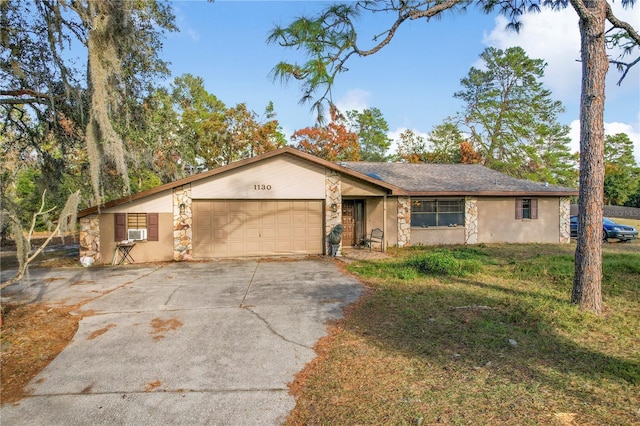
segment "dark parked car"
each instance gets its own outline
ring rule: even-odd
[[[603,221],[603,232],[602,239],[606,242],[609,238],[617,239],[624,242],[627,242],[638,237],[638,231],[632,226],[619,224],[604,216]],[[570,227],[571,237],[577,237],[578,221],[577,216],[570,216]]]

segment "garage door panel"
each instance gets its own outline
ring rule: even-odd
[[[255,239],[260,238],[260,230],[257,228],[247,228],[246,231],[245,238],[248,239]]]
[[[261,237],[265,239],[275,239],[276,237],[276,229],[274,228],[263,228],[261,231]]]
[[[323,233],[321,229],[309,228],[307,228],[307,235],[310,239],[314,240],[319,239],[323,239],[324,237]]]
[[[194,221],[194,254],[195,258],[282,254],[321,254],[323,250],[323,202],[319,200],[280,200],[276,201],[264,200],[193,200]]]
[[[293,221],[291,216],[287,215],[277,215],[277,224],[280,225],[284,225],[289,226],[292,222]]]
[[[276,225],[277,221],[276,223],[277,218],[275,213],[273,212],[269,212],[267,213],[263,213],[265,214],[261,217],[261,221],[262,225],[267,226],[272,226]]]

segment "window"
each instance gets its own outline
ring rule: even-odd
[[[460,226],[464,225],[464,208],[465,204],[464,199],[420,199],[416,200],[412,200],[411,215],[411,227],[444,226]]]
[[[515,219],[538,219],[538,200],[534,198],[516,198],[516,206]]]
[[[159,236],[158,228],[159,226],[159,213],[116,213],[114,217],[115,242],[131,239],[136,240],[159,241]]]

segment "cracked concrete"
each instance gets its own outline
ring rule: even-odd
[[[345,305],[356,300],[363,289],[356,280],[341,273],[332,260],[312,259],[292,262],[245,260],[192,263],[175,263],[152,267],[93,268],[48,273],[51,279],[40,282],[37,273],[32,272],[32,287],[21,295],[29,300],[76,300],[79,296],[70,283],[89,272],[96,287],[112,290],[88,302],[81,309],[95,313],[83,319],[72,343],[28,385],[31,395],[15,406],[3,406],[0,413],[3,423],[16,425],[153,424],[231,424],[236,425],[281,424],[295,404],[286,384],[316,355],[312,349],[319,338],[326,335],[327,321],[339,318]],[[154,332],[158,325],[172,324]],[[47,288],[55,283],[56,289]]]

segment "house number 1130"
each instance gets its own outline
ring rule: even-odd
[[[254,190],[271,190],[272,188],[272,186],[271,185],[267,185],[261,184],[263,185],[254,185]]]

